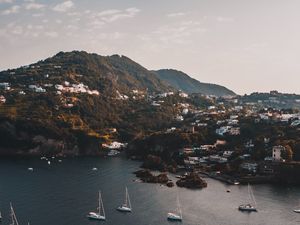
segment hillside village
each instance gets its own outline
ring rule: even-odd
[[[145,69],[127,59],[114,56],[110,58],[101,58],[96,67],[94,61],[99,56],[90,56],[85,53],[60,53],[53,58],[30,65],[0,73],[0,131],[2,139],[0,149],[1,155],[42,155],[46,154],[73,155],[108,155],[113,156],[125,149],[131,157],[145,159],[149,155],[155,155],[161,158],[167,165],[175,160],[177,169],[183,167],[189,170],[201,171],[207,175],[230,182],[234,180],[260,182],[273,179],[275,175],[282,174],[281,169],[286,165],[285,172],[292,167],[297,169],[300,158],[300,114],[298,109],[300,105],[300,96],[284,94],[274,91],[270,93],[246,95],[245,96],[227,95],[220,96],[200,93],[187,93],[169,86],[154,76],[152,71],[146,77],[138,78],[138,73],[148,73]],[[104,72],[96,73],[98,67]],[[289,108],[283,106],[294,106]]]

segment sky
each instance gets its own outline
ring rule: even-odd
[[[273,90],[290,93],[300,93],[300,0],[294,0],[119,0],[55,0],[51,1],[41,0],[0,0],[0,70],[26,65],[51,56],[60,51],[82,50],[103,55],[109,55],[116,54],[125,55],[149,69],[153,70],[167,68],[181,70],[202,82],[215,83],[223,85],[240,94],[250,93],[255,91],[266,92]]]

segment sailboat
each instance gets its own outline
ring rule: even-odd
[[[300,209],[296,209],[292,211],[296,212],[294,213],[300,213]]]
[[[250,202],[254,203],[252,205],[251,203],[240,205],[238,209],[241,211],[250,212],[257,212],[256,203],[255,198],[251,187],[248,183],[248,193]]]
[[[300,205],[298,208],[293,210],[295,213],[300,213]]]
[[[129,196],[127,186],[125,189],[125,196],[124,203],[116,209],[119,211],[124,212],[131,212],[132,210],[131,204]]]
[[[101,194],[101,191],[99,191],[98,208],[97,207],[98,211],[99,212],[88,212],[90,213],[86,216],[90,219],[99,220],[105,220],[105,218],[106,220],[104,207]]]
[[[178,195],[177,197],[177,209],[173,212],[169,212],[167,215],[167,219],[171,221],[182,221],[182,213],[180,204]]]
[[[12,203],[10,203],[10,212],[11,210],[10,214],[11,218],[11,222],[10,225],[19,225],[18,221],[16,217],[16,215],[13,208]]]

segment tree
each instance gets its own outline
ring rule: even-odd
[[[285,145],[284,148],[285,146],[285,151],[283,153],[283,158],[288,161],[292,161],[293,157],[293,151],[290,145]]]

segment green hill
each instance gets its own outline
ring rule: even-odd
[[[198,80],[192,78],[186,74],[180,71],[169,69],[164,69],[156,71],[155,72],[158,78],[164,81],[168,84],[174,88],[178,89],[176,90],[181,90],[187,93],[198,93],[206,95],[224,96],[227,95],[236,95],[234,92],[222,86],[214,84],[203,83],[198,81]]]
[[[168,128],[174,123],[174,119],[180,109],[173,106],[178,102],[185,102],[190,100],[175,94],[164,99],[160,106],[153,106],[151,102],[156,101],[156,94],[169,91],[177,92],[174,88],[170,87],[162,81],[153,73],[126,57],[117,55],[109,56],[102,56],[75,51],[73,52],[61,52],[52,57],[27,66],[0,72],[0,96],[4,96],[6,103],[0,103],[0,155],[69,154],[73,155],[88,154],[98,154],[102,144],[115,140],[126,141]],[[206,104],[206,99],[202,99],[199,104]]]

